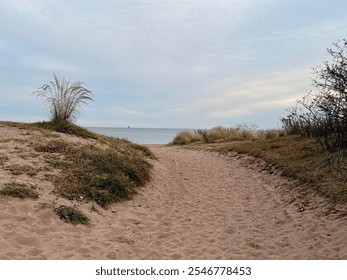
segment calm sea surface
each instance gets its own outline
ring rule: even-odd
[[[179,133],[183,131],[194,131],[191,129],[175,129],[153,128],[122,128],[100,127],[88,127],[88,129],[94,132],[108,136],[123,138],[138,144],[166,144],[172,141],[175,136]]]

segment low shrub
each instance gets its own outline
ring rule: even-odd
[[[347,102],[346,98],[347,80],[347,40],[336,42],[333,49],[329,48],[327,50],[331,57],[331,61],[326,61],[320,66],[312,68],[316,76],[312,80],[312,85],[316,88],[297,101],[297,105],[288,109],[290,113],[287,117],[282,118],[283,127],[288,134],[297,134],[303,137],[314,137],[320,145],[322,149],[331,153],[336,153],[343,155],[347,149]]]

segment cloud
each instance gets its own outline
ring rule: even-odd
[[[138,110],[131,109],[118,106],[111,106],[106,110],[110,113],[122,114],[133,115],[138,115],[142,114],[142,112]]]
[[[225,118],[245,116],[265,109],[269,110],[281,108],[285,109],[287,107],[295,104],[296,100],[308,92],[310,85],[310,75],[308,66],[301,69],[283,70],[279,72],[268,73],[255,77],[250,78],[250,81],[245,81],[237,84],[232,76],[230,80],[226,79],[214,82],[207,91],[204,96],[187,104],[183,103],[174,108],[169,109],[170,112],[181,113],[197,113],[204,114],[212,118]]]
[[[296,97],[290,97],[288,98],[284,98],[277,100],[269,100],[262,102],[255,103],[247,105],[244,106],[238,109],[223,110],[213,111],[208,114],[213,118],[226,118],[241,117],[249,115],[253,113],[254,115],[254,113],[266,110],[283,109],[294,105],[297,99]]]
[[[208,67],[204,66],[197,66],[193,68],[193,72],[199,75],[203,75],[207,73],[208,73],[209,70]]]
[[[305,67],[304,69],[292,70],[274,73],[268,75],[234,88],[227,88],[218,100],[224,100],[224,103],[211,109],[208,114],[212,118],[220,119],[245,117],[250,115],[257,116],[255,115],[261,116],[265,112],[270,112],[283,111],[287,108],[295,105],[296,100],[300,98],[307,93],[310,87],[309,84],[309,73]]]
[[[133,1],[105,1],[95,4],[90,1],[46,1],[38,0],[32,1],[8,0],[4,2],[24,17],[24,19],[20,17],[20,22],[31,22],[24,29],[16,28],[20,36],[25,35],[29,28],[31,37],[27,39],[42,45],[53,46],[57,52],[64,52],[64,48],[77,50],[81,53],[88,53],[91,59],[105,57],[105,63],[109,64],[117,74],[135,75],[140,78],[151,79],[154,83],[158,78],[178,75],[178,79],[184,77],[188,69],[193,67],[202,60],[209,60],[210,55],[215,55],[217,50],[222,46],[228,48],[228,42],[221,43],[230,30],[243,20],[249,10],[263,1],[250,0],[246,1],[227,0],[209,1],[145,1],[141,0]],[[30,32],[34,28],[40,29],[39,33]]]
[[[28,102],[32,91],[52,78],[52,72],[86,82],[95,95],[95,102],[90,105],[85,121],[90,123],[105,122],[130,125],[134,123],[176,127],[189,122],[199,125],[214,122],[228,122],[230,118],[239,116],[261,118],[264,111],[278,110],[289,105],[292,101],[306,93],[310,82],[310,66],[314,66],[331,42],[335,41],[343,32],[346,21],[342,10],[337,6],[312,1],[264,0],[209,0],[199,1],[177,0],[106,0],[102,1],[82,0],[71,1],[39,0],[1,0],[0,30],[3,39],[0,43],[0,65],[7,70],[0,73],[1,91],[8,93],[1,98],[4,103],[13,105],[14,98],[23,103]]]
[[[51,56],[39,55],[40,54],[37,55],[27,56],[22,62],[25,67],[30,69],[47,70],[51,71],[52,72],[65,72],[75,74],[87,73],[87,69],[72,62],[68,61],[66,61],[62,58],[55,57]]]

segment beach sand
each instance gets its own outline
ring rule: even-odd
[[[28,199],[24,200],[0,196],[0,259],[347,259],[347,217],[338,218],[333,214],[326,214],[331,204],[313,191],[304,193],[292,183],[277,174],[270,174],[264,171],[262,162],[247,156],[223,156],[212,152],[191,150],[155,145],[149,146],[158,158],[152,161],[154,165],[152,182],[140,189],[134,199],[112,205],[108,210],[91,211],[91,203],[79,205],[92,221],[90,226],[80,225],[74,226],[62,221],[48,208],[39,209],[37,201]],[[35,181],[39,188],[48,192],[52,188],[47,181]],[[9,180],[7,173],[0,168],[0,185]],[[18,129],[12,129],[13,133],[18,133]],[[5,147],[0,152],[5,154]]]

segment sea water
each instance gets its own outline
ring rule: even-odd
[[[139,144],[166,144],[172,141],[177,134],[184,131],[195,131],[192,129],[181,129],[159,128],[124,128],[102,127],[88,127],[89,130],[103,135],[109,136],[126,139],[132,142]]]

